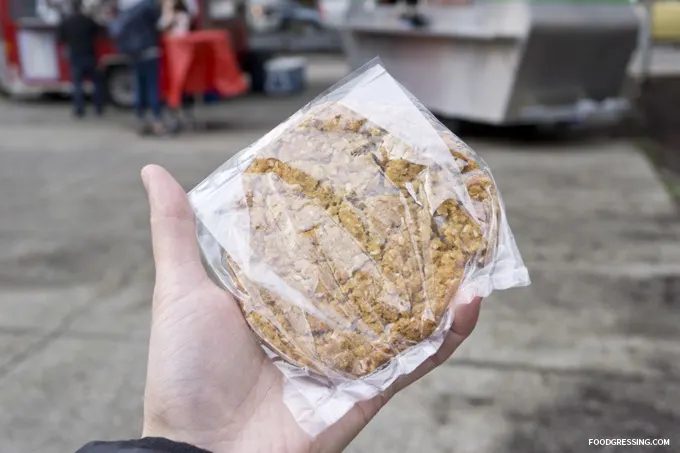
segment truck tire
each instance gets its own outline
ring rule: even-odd
[[[116,65],[108,68],[106,72],[106,87],[108,98],[112,104],[122,108],[133,108],[135,99],[134,84],[131,69],[129,65]]]

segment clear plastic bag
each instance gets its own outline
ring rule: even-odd
[[[252,330],[285,377],[284,401],[302,428],[314,437],[341,417],[358,401],[372,398],[389,387],[400,376],[408,374],[437,351],[452,324],[454,305],[489,295],[494,290],[529,284],[529,278],[511,233],[497,187],[486,164],[374,61],[331,88],[248,148],[238,153],[189,193],[197,217],[200,244],[207,262],[224,286],[235,295]]]

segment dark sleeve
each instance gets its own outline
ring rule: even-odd
[[[61,20],[57,29],[57,40],[62,43],[65,42],[66,38],[66,28],[67,30],[66,23],[66,19],[62,20]]]
[[[98,38],[102,32],[104,28],[93,19],[89,17],[89,23],[90,33],[94,38]]]
[[[153,24],[157,24],[160,19],[162,15],[162,11],[160,7],[156,6],[150,10],[150,19]]]
[[[148,14],[150,15],[148,16],[150,21],[151,21],[155,24],[160,20],[162,13],[162,8],[160,2],[157,2],[153,1],[149,3]]]
[[[80,449],[75,453],[212,453],[205,450],[183,443],[175,442],[162,438],[142,438],[144,439],[114,442],[91,442]]]

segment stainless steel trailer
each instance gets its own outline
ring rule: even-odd
[[[343,44],[350,64],[354,69],[378,55],[388,70],[430,109],[445,116],[493,124],[545,124],[585,120],[596,117],[615,116],[626,110],[628,102],[620,96],[628,65],[637,44],[639,20],[633,5],[626,3],[546,3],[519,1],[484,1],[466,5],[446,6],[422,6],[419,11],[429,22],[427,26],[416,28],[402,20],[402,9],[398,6],[362,6],[352,8],[343,29]]]

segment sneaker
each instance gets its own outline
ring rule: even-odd
[[[180,118],[176,117],[172,117],[174,118],[171,118],[167,127],[167,132],[172,135],[174,135],[180,133],[184,127],[184,125]]]
[[[194,131],[194,132],[202,130],[202,124],[197,121],[195,117],[191,116],[185,116],[183,121],[187,130]]]
[[[151,126],[151,133],[156,136],[161,136],[166,134],[166,129],[165,125],[161,122],[154,122]]]
[[[142,121],[137,124],[137,132],[140,136],[144,136],[149,135],[152,131],[151,125],[148,122]]]

